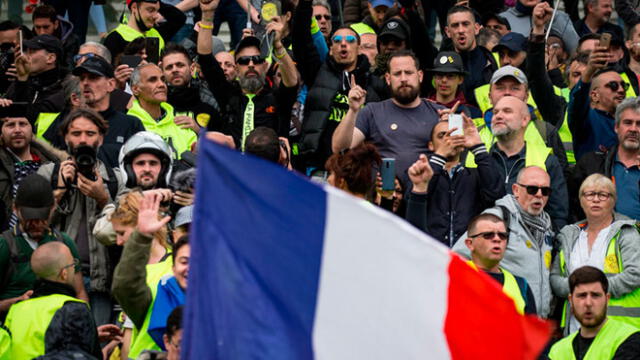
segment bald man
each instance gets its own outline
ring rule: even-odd
[[[550,314],[551,293],[549,279],[549,272],[551,261],[552,241],[555,235],[553,230],[550,216],[544,209],[551,193],[551,179],[544,169],[534,166],[529,166],[520,170],[511,188],[513,194],[508,195],[496,201],[495,207],[485,210],[482,214],[492,214],[503,220],[509,235],[504,256],[500,262],[500,266],[515,275],[524,278],[529,284],[535,300],[536,311],[539,316],[546,317]],[[471,251],[465,242],[469,238],[476,234],[465,233],[456,244],[452,250],[471,259]]]
[[[102,358],[95,324],[87,303],[75,297],[76,293],[73,286],[77,262],[66,245],[61,242],[54,241],[42,245],[35,249],[30,261],[32,270],[38,278],[31,298],[17,303],[12,306],[6,318],[5,325],[10,331],[12,335],[10,358],[17,359],[29,359],[43,355],[52,351],[62,351],[59,344],[65,344],[73,343],[74,352],[78,352],[98,358]]]
[[[496,142],[490,149],[490,153],[494,167],[504,181],[505,191],[509,194],[514,193],[514,186],[518,173],[526,166],[536,166],[547,172],[550,177],[550,185],[553,190],[550,195],[546,209],[550,216],[556,230],[567,224],[569,211],[568,206],[568,193],[562,167],[557,158],[547,146],[541,141],[525,141],[525,132],[531,117],[526,103],[517,97],[505,96],[494,105],[492,123],[492,132]]]

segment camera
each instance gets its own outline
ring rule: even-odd
[[[94,170],[97,162],[97,151],[92,146],[84,145],[75,148],[74,154],[76,167],[78,172],[88,179],[92,181],[97,181]]]

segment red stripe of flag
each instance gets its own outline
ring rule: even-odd
[[[444,328],[450,351],[452,360],[473,359],[503,359],[507,360],[518,359],[537,359],[550,338],[551,324],[531,315],[522,316],[516,311],[513,300],[503,293],[499,283],[487,275],[473,269],[455,254],[451,253],[451,260],[449,266],[448,308]]]

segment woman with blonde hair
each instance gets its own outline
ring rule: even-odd
[[[579,188],[580,203],[587,219],[564,227],[558,235],[559,252],[554,261],[550,277],[551,286],[556,296],[566,299],[569,294],[568,276],[575,270],[586,265],[593,266],[605,272],[609,281],[609,291],[611,295],[607,315],[640,327],[640,316],[633,311],[640,306],[640,235],[634,221],[621,214],[614,212],[617,197],[615,185],[610,179],[601,174],[593,174],[586,178]],[[566,301],[561,323],[566,335],[575,331],[581,327],[569,310],[569,305]]]

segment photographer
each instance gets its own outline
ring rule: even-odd
[[[51,221],[53,226],[67,233],[74,240],[78,247],[83,274],[92,274],[84,279],[89,296],[92,310],[97,324],[104,324],[109,322],[111,315],[111,302],[109,294],[110,276],[108,269],[109,258],[105,247],[97,242],[91,231],[101,210],[119,194],[125,191],[124,184],[119,170],[106,167],[103,162],[97,159],[97,152],[103,141],[108,125],[98,113],[87,109],[77,109],[72,111],[61,125],[60,129],[71,155],[69,159],[58,163],[51,163],[43,166],[37,171],[52,183],[57,205]]]

